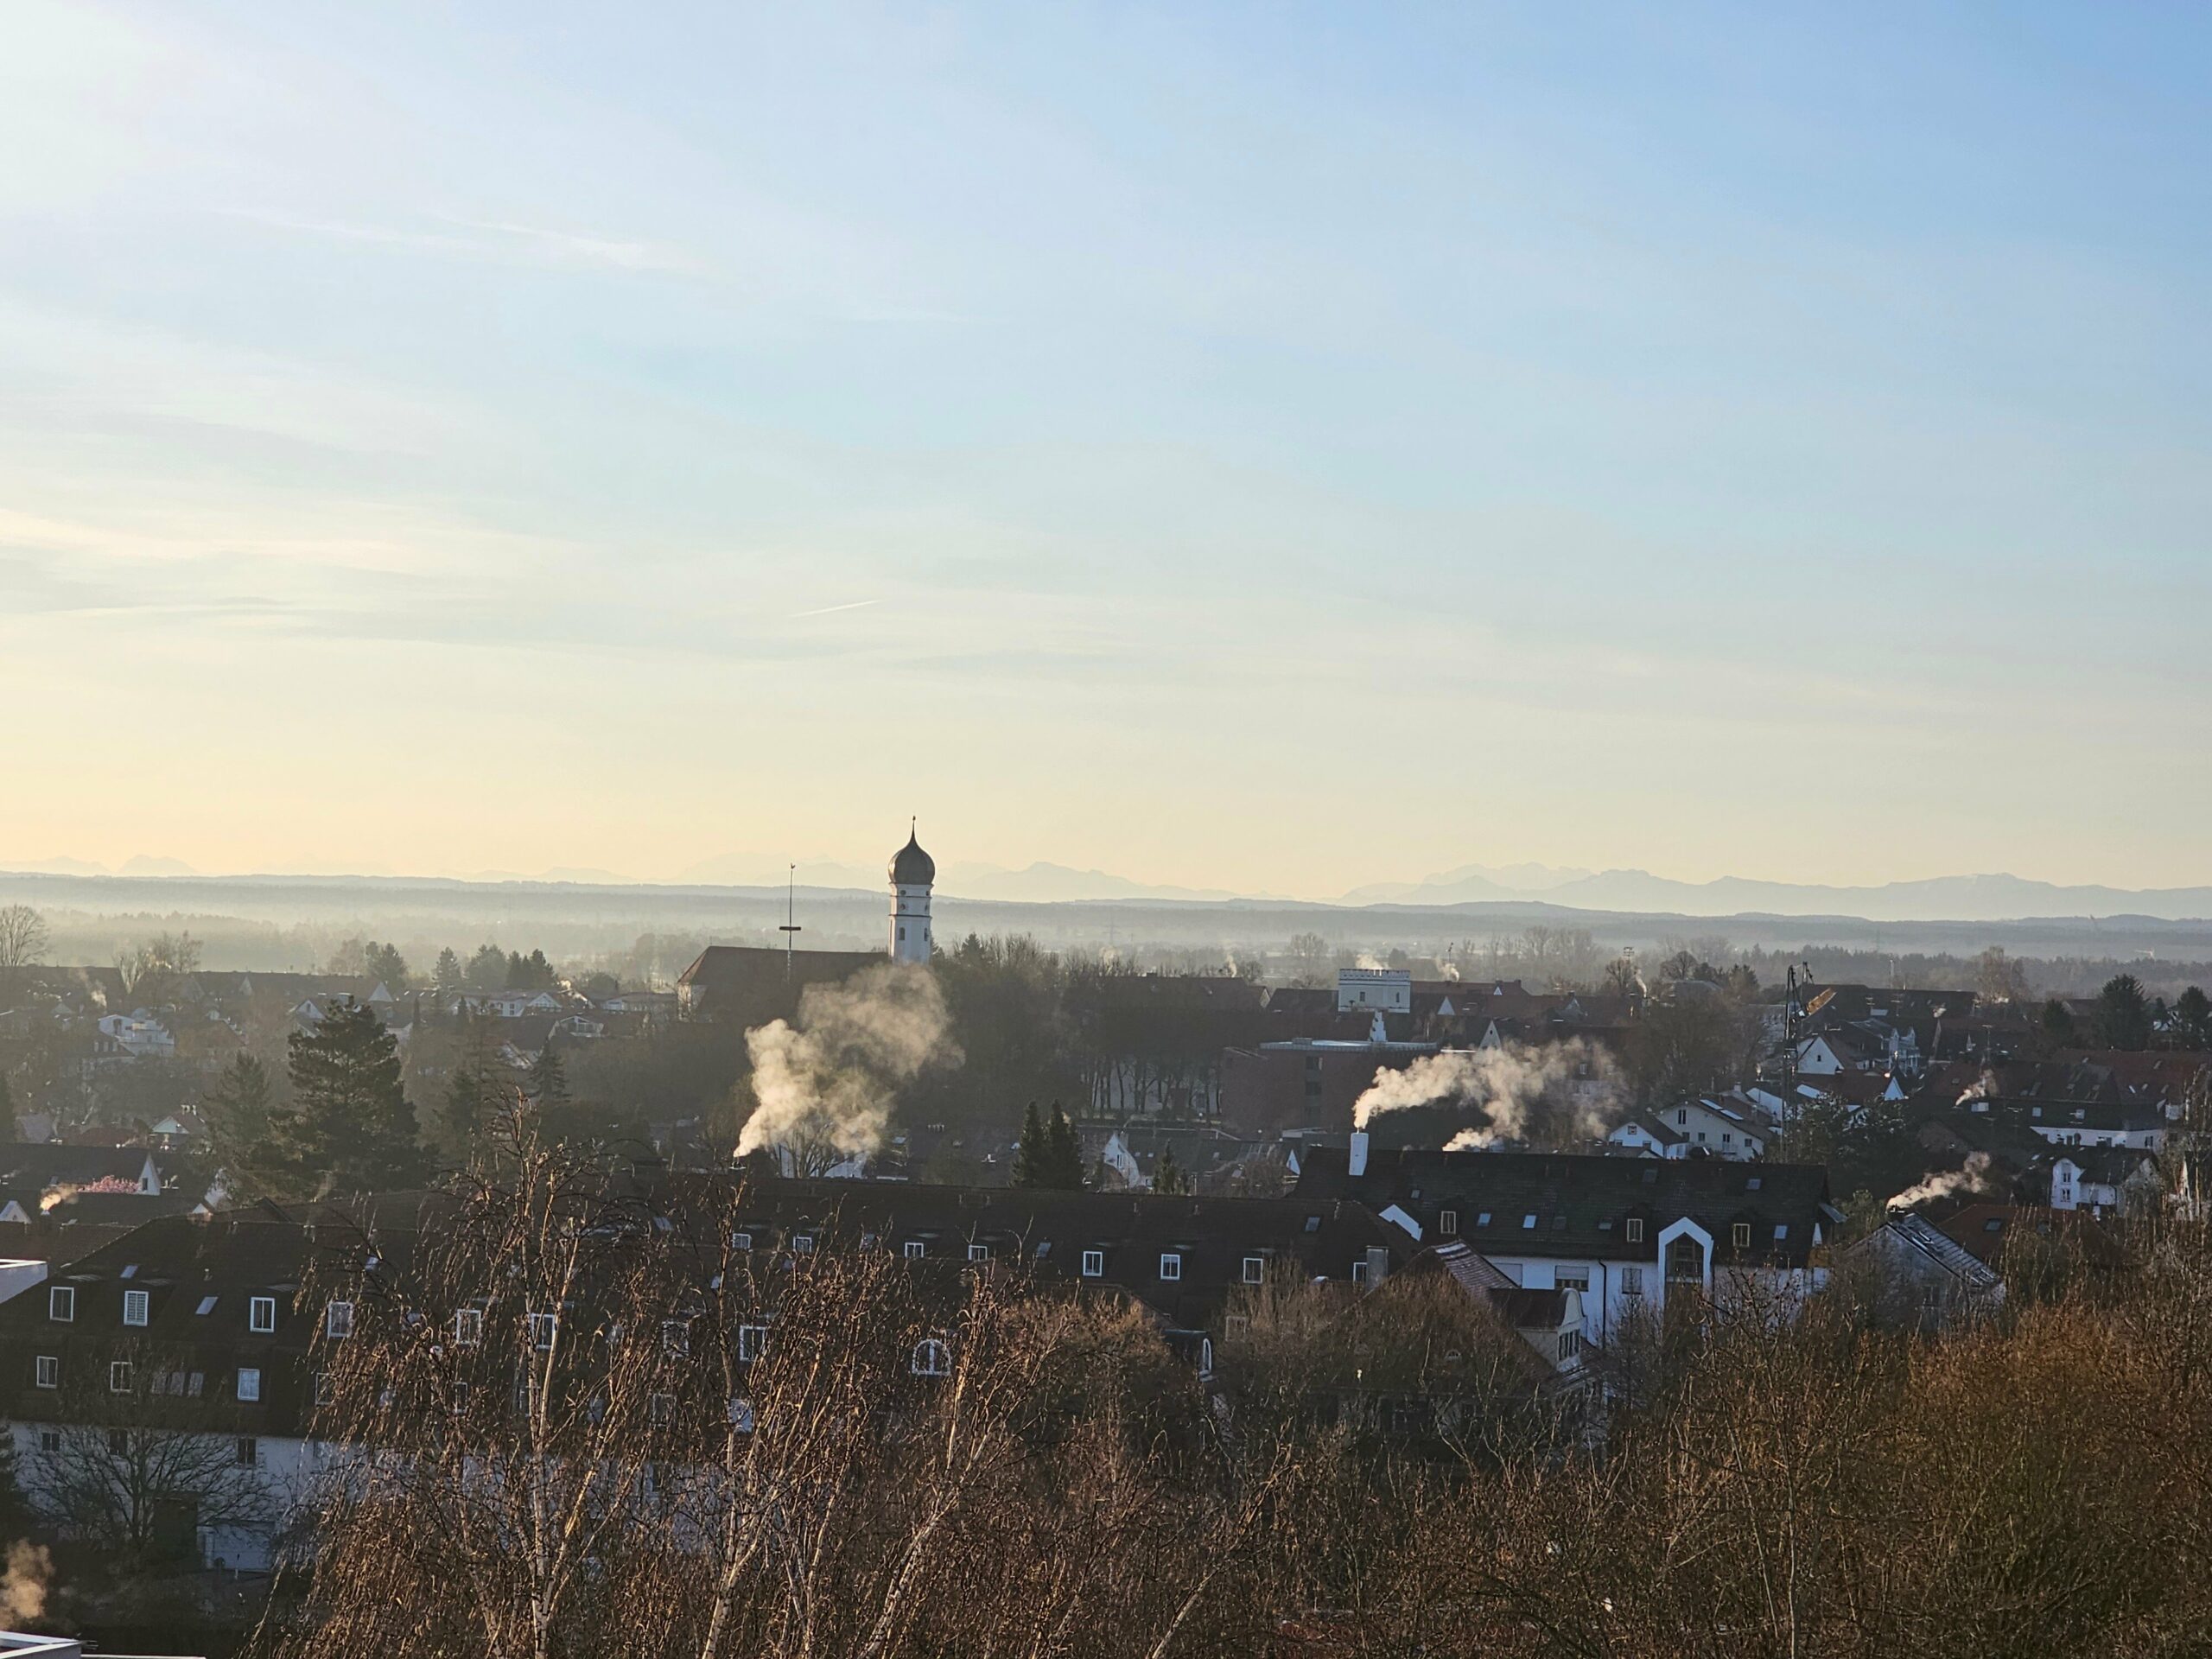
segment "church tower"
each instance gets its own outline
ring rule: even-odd
[[[911,831],[909,841],[892,859],[888,871],[893,896],[889,954],[893,962],[926,963],[931,957],[931,894],[935,875],[934,863]]]

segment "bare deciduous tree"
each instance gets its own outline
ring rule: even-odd
[[[25,967],[41,963],[49,944],[48,929],[41,913],[28,905],[17,904],[0,906],[0,969]]]

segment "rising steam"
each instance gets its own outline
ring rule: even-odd
[[[1991,1160],[1986,1153],[1976,1151],[1968,1155],[1961,1171],[1937,1173],[1889,1198],[1886,1208],[1891,1210],[1904,1209],[1964,1192],[1986,1191]]]
[[[742,1128],[735,1151],[740,1157],[768,1146],[791,1150],[803,1168],[828,1151],[844,1157],[873,1154],[882,1145],[897,1092],[930,1065],[958,1064],[961,1052],[949,1037],[949,1015],[934,974],[887,963],[866,969],[842,985],[811,985],[802,993],[795,1027],[780,1020],[747,1033],[756,1108]]]
[[[1461,1130],[1446,1149],[1469,1149],[1526,1135],[1540,1112],[1578,1134],[1599,1134],[1616,1118],[1624,1096],[1607,1052],[1585,1039],[1535,1047],[1512,1043],[1496,1049],[1454,1050],[1421,1058],[1406,1068],[1382,1072],[1354,1104],[1354,1127],[1363,1130],[1377,1115],[1418,1107],[1459,1104],[1480,1107],[1487,1120],[1485,1126]]]
[[[42,1618],[52,1579],[52,1564],[48,1548],[27,1541],[18,1541],[7,1547],[3,1572],[0,1572],[0,1621],[16,1628]]]

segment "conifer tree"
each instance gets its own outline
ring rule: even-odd
[[[201,1098],[201,1113],[211,1147],[228,1192],[235,1198],[291,1196],[294,1183],[285,1168],[284,1150],[276,1134],[276,1105],[272,1083],[260,1058],[249,1052],[237,1054]]]
[[[396,1039],[372,1009],[349,999],[340,999],[313,1029],[291,1034],[288,1067],[295,1103],[276,1122],[277,1137],[300,1179],[314,1191],[370,1191],[408,1184],[420,1172],[415,1112],[405,1095]]]
[[[549,1037],[546,1046],[541,1049],[526,1072],[524,1088],[533,1104],[542,1111],[554,1109],[569,1103],[570,1097],[565,1077],[565,1067],[560,1055]]]
[[[1014,1165],[1013,1185],[1023,1188],[1036,1188],[1048,1185],[1044,1178],[1051,1150],[1037,1103],[1033,1098],[1027,1106]]]
[[[1056,1102],[1047,1136],[1049,1153],[1046,1178],[1039,1184],[1059,1190],[1079,1191],[1085,1186],[1085,1169],[1080,1142],[1073,1125]]]
[[[1176,1162],[1172,1145],[1163,1149],[1155,1165],[1153,1180],[1153,1189],[1155,1193],[1165,1196],[1186,1195],[1191,1190],[1188,1178]]]
[[[441,950],[433,970],[432,985],[442,999],[452,996],[459,992],[466,983],[465,971],[457,953],[449,946]]]

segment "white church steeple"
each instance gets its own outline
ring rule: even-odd
[[[931,896],[935,874],[934,861],[918,844],[916,834],[910,831],[909,842],[893,857],[889,868],[892,903],[889,953],[893,962],[926,963],[931,957]]]

